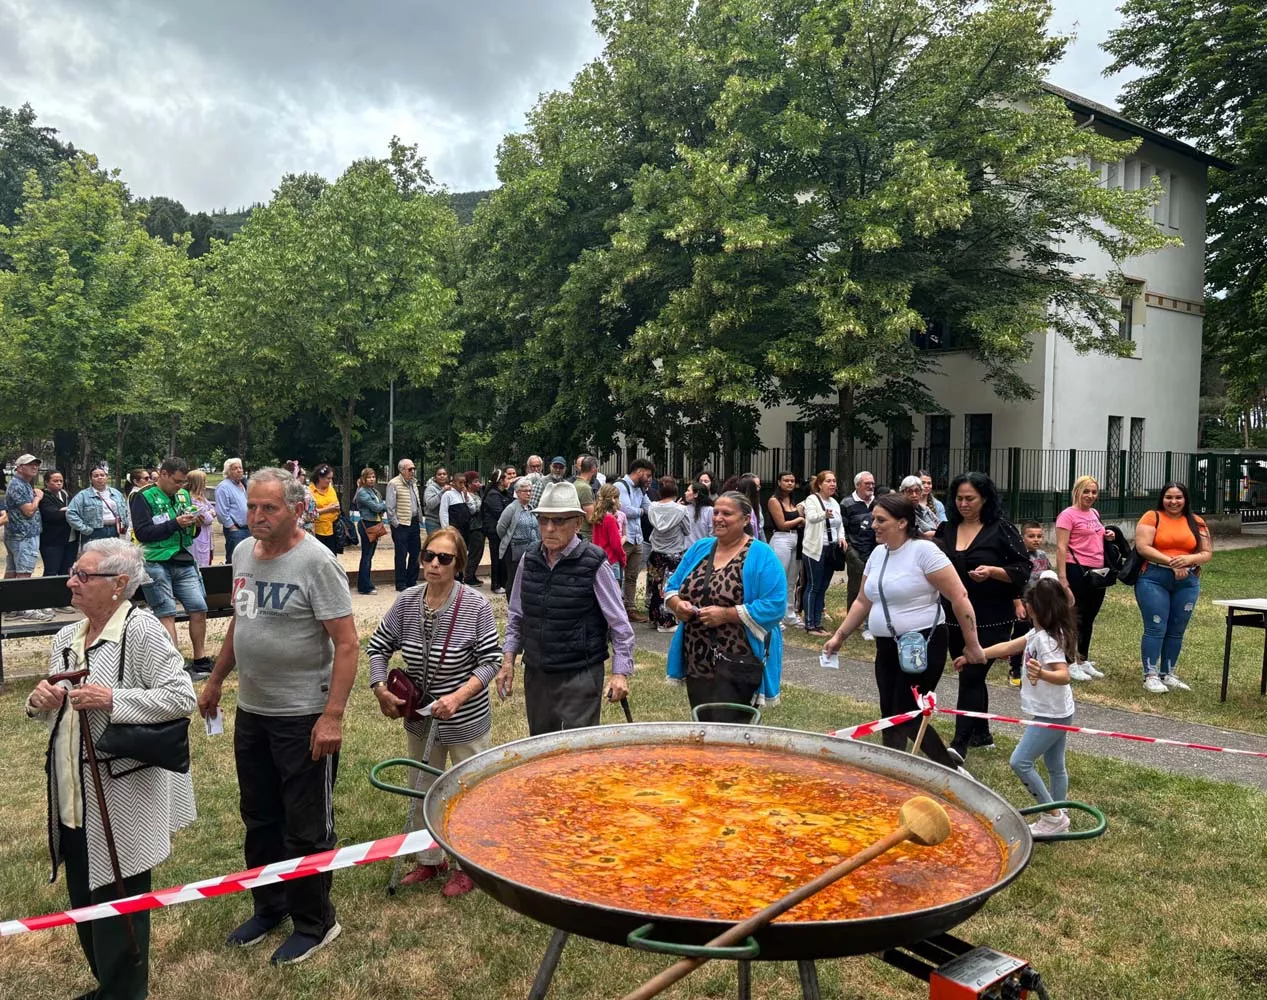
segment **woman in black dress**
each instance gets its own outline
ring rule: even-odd
[[[985,648],[1009,640],[1015,619],[1014,600],[1019,597],[1030,573],[1030,560],[1017,528],[1004,517],[996,488],[989,476],[974,471],[959,476],[950,484],[948,519],[939,525],[934,539],[948,556],[967,590],[981,647]],[[957,708],[963,711],[988,712],[987,674],[993,660],[980,664],[966,664],[960,672]],[[986,720],[957,716],[955,734],[948,750],[961,763],[967,756],[969,747],[993,748],[993,740]],[[943,598],[943,606],[950,629],[949,654],[952,661],[963,655],[964,637],[952,607]]]

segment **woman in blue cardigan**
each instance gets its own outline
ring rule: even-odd
[[[739,492],[722,493],[714,503],[713,537],[700,539],[689,548],[665,588],[665,605],[683,625],[675,631],[668,655],[667,673],[670,680],[685,681],[691,706],[711,702],[775,704],[779,695],[782,660],[782,637],[780,627],[786,608],[786,575],[776,553],[768,544],[745,533],[753,511],[749,499]],[[738,659],[755,657],[763,666],[746,668]]]

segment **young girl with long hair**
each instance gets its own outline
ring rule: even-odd
[[[1056,573],[1048,570],[1026,591],[1025,602],[1029,619],[1035,625],[1025,636],[987,647],[984,655],[988,658],[1002,658],[1023,652],[1025,667],[1021,688],[1021,708],[1037,721],[1071,726],[1074,715],[1074,702],[1069,665],[1077,654],[1077,618],[1075,609]],[[1058,730],[1028,726],[1010,759],[1010,766],[1040,805],[1065,800],[1068,790],[1068,777],[1065,762],[1066,732]],[[1037,836],[1065,832],[1071,823],[1063,809],[1044,812],[1030,827]],[[1035,765],[1040,756],[1045,763],[1050,781],[1050,792]]]
[[[623,532],[619,521],[620,507],[620,492],[614,484],[606,484],[598,490],[593,509],[588,518],[593,530],[592,538],[594,544],[601,548],[607,556],[608,563],[618,583],[622,581],[627,558],[623,544]]]

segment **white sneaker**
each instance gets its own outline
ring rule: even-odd
[[[1084,682],[1094,679],[1084,669],[1082,665],[1076,664],[1068,664],[1068,670],[1070,677],[1073,681]]]
[[[1055,814],[1042,813],[1037,821],[1030,824],[1031,835],[1038,837],[1048,836],[1065,832],[1070,828],[1070,820],[1064,809]]]
[[[1148,692],[1154,694],[1168,693],[1169,689],[1156,674],[1149,674],[1144,681],[1144,689]]]
[[[1094,661],[1087,660],[1080,664],[1083,671],[1093,679],[1101,679],[1106,675],[1096,668]]]
[[[671,634],[677,630],[679,624],[675,624],[671,625],[660,625],[656,626],[656,630],[658,633]]]
[[[55,618],[55,614],[51,611],[46,609],[35,609],[27,612],[27,619],[42,623],[51,621]]]
[[[862,637],[864,641],[870,642],[874,641],[874,637],[869,629],[864,629],[862,633]]]
[[[1174,690],[1191,691],[1190,686],[1185,683],[1172,673],[1161,677],[1162,684],[1169,690]]]

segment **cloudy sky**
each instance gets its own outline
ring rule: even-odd
[[[283,173],[308,170],[334,177],[357,156],[382,154],[392,133],[419,144],[437,180],[458,191],[494,186],[496,144],[506,132],[518,129],[539,93],[566,86],[580,67],[600,51],[588,0],[120,0],[0,0],[0,105],[32,104],[42,122],[121,171],[133,194],[175,196],[191,210],[239,206],[266,199]],[[1079,36],[1052,82],[1111,105],[1121,84],[1100,76],[1108,60],[1098,47],[1118,18],[1112,0],[1055,0],[1054,30]]]

